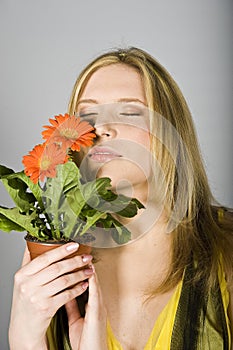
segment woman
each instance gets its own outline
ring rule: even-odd
[[[74,87],[69,106],[69,113],[79,115],[95,124],[97,140],[93,148],[77,162],[87,178],[107,176],[112,179],[112,188],[117,192],[128,194],[138,198],[145,206],[135,219],[123,222],[131,228],[133,240],[130,244],[109,248],[93,248],[92,255],[60,260],[78,248],[78,244],[70,244],[43,255],[31,262],[26,250],[22,267],[16,274],[9,336],[11,349],[70,349],[89,350],[122,349],[126,350],[175,349],[231,349],[232,319],[233,249],[232,218],[229,210],[212,205],[212,198],[199,152],[190,113],[180,90],[165,69],[148,54],[136,47],[125,50],[118,50],[104,54],[88,65],[80,75]],[[76,266],[81,267],[88,264],[88,268],[77,272],[72,272]],[[88,287],[88,295],[85,311],[81,307],[80,301],[85,301]],[[52,318],[64,304],[65,311]],[[93,265],[92,256],[98,261]]]

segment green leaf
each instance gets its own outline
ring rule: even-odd
[[[0,228],[1,230],[6,232],[15,231],[20,232],[24,231],[24,228],[23,228],[16,223],[9,219],[4,215],[0,214]]]
[[[57,166],[57,176],[54,178],[48,178],[42,187],[38,184],[34,184],[26,175],[23,171],[16,173],[11,169],[4,166],[0,166],[0,178],[12,198],[17,206],[17,208],[8,208],[0,207],[0,229],[8,232],[12,230],[29,232],[31,235],[43,240],[50,238],[57,239],[64,237],[72,238],[84,236],[94,239],[95,230],[94,229],[99,222],[107,234],[111,235],[112,239],[119,244],[127,243],[131,238],[130,231],[119,222],[110,214],[115,213],[119,216],[132,217],[137,214],[137,210],[144,207],[136,198],[132,199],[122,195],[118,195],[111,190],[111,180],[108,178],[100,178],[83,184],[79,170],[75,163],[71,161]],[[48,229],[48,223],[51,229],[49,233]],[[94,233],[87,232],[92,229]]]
[[[77,186],[76,188],[72,188],[66,195],[67,200],[70,207],[76,216],[79,216],[83,208],[86,204],[86,202],[81,191]]]
[[[69,193],[73,189],[79,185],[79,178],[80,180],[79,170],[75,164],[71,162],[67,162],[67,163],[57,166],[57,175],[55,178],[51,178],[47,180],[43,194],[43,201],[45,210],[49,217],[51,222],[55,229],[55,235],[58,240],[61,236],[61,231],[67,237],[72,231],[76,220],[76,216],[70,205],[70,204],[65,195],[65,193]]]
[[[118,221],[114,221],[113,224],[115,229],[111,229],[111,234],[114,241],[119,245],[124,244],[129,242],[131,238],[131,234],[129,230],[124,226],[119,223],[116,222]]]
[[[83,227],[80,233],[78,234],[81,236],[85,234],[91,227],[95,225],[98,220],[102,218],[102,219],[106,218],[107,214],[105,213],[99,212],[97,212],[92,216],[87,217],[86,223]]]
[[[1,229],[8,232],[13,229],[12,228],[14,224],[17,225],[14,229],[18,227],[17,231],[24,231],[24,230],[28,232],[33,236],[38,236],[39,234],[39,230],[36,226],[35,228],[32,223],[35,219],[37,215],[35,211],[30,214],[21,213],[18,208],[6,208],[0,207],[0,214],[1,218],[0,223],[0,229]]]
[[[114,241],[118,244],[124,244],[130,241],[131,239],[131,232],[110,214],[107,214],[107,217],[103,219],[105,220],[100,220],[101,224],[106,231],[111,235]]]
[[[79,187],[80,185],[80,180],[81,176],[79,170],[77,166],[74,162],[70,162],[69,160],[69,162],[57,166],[57,177],[60,178],[61,178],[61,182],[63,183],[64,193],[66,193],[71,189],[75,187]]]
[[[5,175],[10,175],[8,174],[14,173],[14,170],[11,169],[3,165],[0,165],[0,178]]]
[[[138,209],[144,208],[144,207],[138,200],[134,199],[130,199],[130,201],[127,197],[120,195],[118,196],[120,210],[118,211],[117,209],[118,203],[115,204],[115,212],[119,215],[125,217],[134,217],[137,213]]]
[[[1,165],[1,173],[6,172],[1,176],[1,180],[9,194],[17,206],[23,211],[28,211],[34,204],[37,201],[40,207],[43,208],[43,204],[41,198],[41,190],[39,185],[33,183],[30,179],[23,171],[15,173],[16,172],[10,172],[11,169],[8,169],[9,173],[6,174],[7,168],[3,169]]]
[[[116,196],[113,192],[109,191],[109,189],[111,185],[111,180],[108,178],[99,178],[81,185],[81,190],[84,198],[87,203],[94,208],[98,206],[102,198],[106,197],[106,200],[110,200],[116,197]],[[109,196],[110,193],[111,199]]]
[[[28,176],[22,171],[23,172],[16,173],[18,179],[19,177],[28,187],[28,188],[32,193],[38,202],[38,203],[42,210],[43,206],[43,203],[41,197],[41,189],[39,184],[34,184]]]

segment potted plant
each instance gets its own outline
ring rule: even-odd
[[[95,137],[94,128],[87,122],[82,120],[78,117],[65,114],[49,119],[50,125],[45,125],[42,134],[44,142],[34,147],[23,159],[24,170],[17,172],[3,165],[0,165],[0,179],[16,205],[12,208],[0,207],[0,229],[7,232],[14,231],[23,231],[27,232],[26,238],[28,246],[30,241],[46,244],[48,250],[56,244],[73,240],[87,246],[91,245],[91,241],[95,240],[95,227],[101,227],[118,245],[126,243],[131,239],[131,233],[116,219],[122,217],[133,217],[143,205],[135,198],[129,198],[123,195],[118,195],[111,190],[111,180],[107,178],[100,178],[86,183],[82,178],[80,171],[73,158],[73,152],[79,152],[81,148],[91,146]],[[35,256],[31,252],[32,259]]]

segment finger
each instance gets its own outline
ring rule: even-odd
[[[53,301],[56,306],[56,308],[60,308],[62,306],[66,304],[77,297],[85,292],[89,285],[87,281],[83,282],[82,282],[76,285],[71,288],[65,290],[60,293],[59,293],[53,297]]]
[[[31,261],[30,253],[27,246],[26,246],[23,257],[21,266],[23,266],[27,264]]]
[[[35,285],[45,285],[58,278],[61,276],[64,276],[64,278],[71,276],[77,279],[72,283],[75,284],[89,277],[93,273],[93,269],[89,269],[88,263],[90,263],[93,257],[90,255],[77,255],[71,258],[68,257],[52,264],[46,268],[37,272],[34,276]],[[70,273],[74,273],[78,271],[80,273],[75,275]],[[68,286],[63,285],[63,288],[66,288]],[[61,290],[60,288],[57,292]],[[52,285],[50,288],[52,289]]]
[[[83,327],[83,319],[81,316],[78,305],[77,300],[73,299],[65,305],[66,310],[68,319],[69,330],[69,334],[70,342],[72,346],[72,349],[76,349],[79,348],[79,345]]]
[[[89,279],[89,297],[88,306],[89,306],[96,312],[100,311],[99,310],[99,307],[102,302],[102,295],[100,290],[100,286],[98,280],[98,278],[95,272],[94,265],[93,268],[94,272],[93,274]]]
[[[87,306],[86,311],[85,320],[83,328],[82,337],[80,343],[80,348],[85,349],[108,349],[106,342],[107,336],[106,332],[107,328],[107,316],[106,309],[103,302],[102,298],[101,289],[98,280],[97,275],[94,273],[89,279],[89,297]],[[91,333],[92,337],[89,336]]]
[[[81,318],[81,316],[78,305],[76,299],[74,299],[65,304],[66,312],[67,312],[68,322],[71,327],[77,320]]]
[[[63,259],[64,258],[77,251],[80,244],[76,243],[69,243],[58,247],[43,254],[37,257],[31,261],[31,263],[25,266],[25,270],[24,272],[28,274],[34,274],[41,270],[42,270],[47,267],[53,263]]]
[[[87,269],[80,270],[76,272],[68,273],[63,275],[58,278],[53,279],[51,282],[43,286],[43,295],[51,297],[64,290],[72,287],[86,280],[93,274],[93,269],[89,268],[85,268]]]

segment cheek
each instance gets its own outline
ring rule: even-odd
[[[129,163],[125,162],[125,166],[130,168],[128,169],[131,173],[133,170],[133,168],[139,170],[149,179],[151,172],[151,166],[150,136],[148,131],[140,130],[137,128],[128,128],[127,132],[124,132],[124,134],[120,134],[121,138],[120,142],[122,142],[120,147],[123,155],[123,159]]]
[[[138,135],[138,140],[139,144],[143,145],[147,150],[150,150],[150,140],[149,133],[147,132],[140,132]]]
[[[133,141],[133,142],[143,146],[148,150],[150,150],[150,139],[149,132],[145,130],[137,129],[139,128],[131,128],[126,132],[128,133],[122,133],[121,137],[129,141]]]

